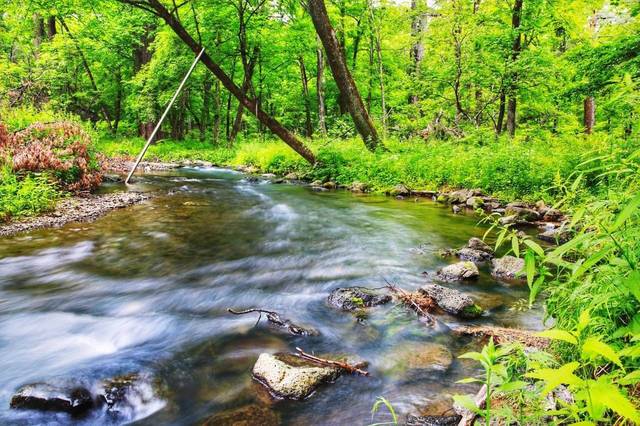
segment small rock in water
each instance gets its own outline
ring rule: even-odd
[[[261,175],[263,178],[270,179],[276,178],[276,175],[272,173],[265,173]]]
[[[292,172],[293,173],[289,173],[283,177],[285,178],[283,179],[290,180],[299,180],[299,176],[296,173]]]
[[[266,407],[256,404],[251,404],[238,408],[224,411],[207,418],[202,424],[202,426],[277,426],[281,423],[278,414],[274,411]]]
[[[419,292],[433,299],[441,309],[450,314],[460,316],[464,318],[475,318],[482,314],[482,308],[477,305],[471,297],[459,291],[436,284],[427,284],[419,289]]]
[[[492,259],[492,274],[495,278],[502,279],[513,280],[520,278],[520,274],[525,265],[524,259],[514,257],[508,255],[501,258]]]
[[[368,190],[367,184],[360,182],[353,182],[349,188],[352,192],[364,193]]]
[[[411,190],[406,186],[401,184],[399,184],[389,191],[388,194],[392,196],[407,196],[411,194]]]
[[[85,388],[81,386],[70,386],[62,385],[58,386],[45,383],[35,383],[21,387],[13,396],[10,402],[10,407],[16,409],[32,409],[37,410],[66,412],[76,416],[82,414],[93,406],[93,399],[91,393]]]
[[[470,238],[467,244],[467,248],[493,254],[493,249],[483,241],[480,239],[475,237],[471,237],[473,238]]]
[[[349,287],[345,288],[334,289],[328,297],[328,301],[330,305],[343,310],[351,312],[364,308],[385,304],[392,300],[391,296],[378,291],[363,287]]]
[[[452,211],[454,214],[458,214],[461,210],[461,207],[458,205],[454,205],[456,204],[452,205]]]
[[[474,262],[481,262],[489,260],[493,257],[493,255],[484,251],[472,249],[467,247],[465,247],[456,251],[457,256],[462,260]]]
[[[407,380],[413,380],[419,378],[421,374],[428,374],[436,372],[444,372],[450,367],[453,361],[453,356],[449,350],[443,345],[431,342],[425,343],[410,342],[395,346],[382,358],[381,367],[386,373]]]
[[[338,378],[341,372],[338,368],[315,365],[293,356],[273,355],[262,352],[253,368],[253,376],[261,383],[267,387],[274,396],[281,398],[300,400],[304,399],[310,395],[317,387],[324,383],[332,381]]]
[[[437,276],[439,280],[446,281],[457,281],[473,279],[477,278],[479,275],[479,271],[477,267],[473,262],[467,261],[463,261],[445,267],[441,269],[437,272]]]
[[[323,188],[328,189],[336,189],[337,187],[336,183],[331,181],[329,181],[322,184],[322,186]]]
[[[457,426],[463,416],[458,415],[438,416],[430,415],[426,416],[420,416],[410,415],[407,417],[406,426]]]

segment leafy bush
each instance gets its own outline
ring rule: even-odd
[[[32,215],[49,209],[53,207],[54,203],[59,197],[59,193],[44,175],[28,175],[21,180],[12,172],[11,168],[5,165],[0,171],[0,222],[6,221],[12,218],[28,215]]]
[[[4,158],[8,157],[13,171],[22,173],[29,172],[47,172],[49,176],[54,178],[62,189],[73,192],[93,190],[101,183],[101,175],[100,166],[95,156],[90,150],[91,141],[88,134],[79,126],[70,122],[60,122],[48,124],[36,123],[0,141],[0,151]]]

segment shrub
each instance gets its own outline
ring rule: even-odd
[[[6,132],[4,137],[0,136],[0,151],[3,157],[9,157],[12,170],[19,173],[32,172],[45,172],[54,179],[62,189],[73,192],[88,191],[97,187],[101,181],[101,173],[99,163],[89,149],[91,144],[89,135],[79,126],[70,122],[59,122],[49,124],[35,123],[25,129],[7,137]]]
[[[28,175],[22,179],[18,178],[7,164],[0,171],[0,222],[6,221],[14,217],[29,215],[35,214],[42,211],[50,209],[53,205],[59,194],[55,187],[49,182],[46,176],[42,175]]]

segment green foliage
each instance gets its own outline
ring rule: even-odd
[[[0,222],[7,221],[13,218],[32,215],[51,209],[56,201],[60,196],[54,185],[50,183],[45,175],[28,175],[23,178],[19,178],[11,170],[8,166],[3,166],[0,170]]]
[[[383,406],[385,407],[391,416],[392,420],[388,422],[376,423],[372,423],[368,426],[373,426],[398,425],[398,419],[397,415],[393,406],[387,399],[380,395],[376,400],[371,410],[372,419],[373,421],[374,416],[378,413]]]

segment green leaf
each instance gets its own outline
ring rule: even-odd
[[[525,261],[525,269],[526,273],[527,283],[530,289],[531,289],[534,280],[535,274],[535,256],[534,251],[530,249],[526,251],[524,259]]]
[[[504,392],[510,392],[522,389],[528,385],[528,383],[524,381],[515,381],[511,382],[508,382],[496,388],[497,391]]]
[[[522,242],[530,248],[537,254],[541,257],[544,257],[545,255],[544,249],[539,245],[533,241],[529,239],[526,239]]]
[[[456,383],[463,384],[473,383],[482,382],[482,380],[474,378],[466,378],[464,379],[463,379],[456,381]]]
[[[591,389],[592,398],[598,401],[621,416],[637,424],[640,423],[640,414],[638,411],[625,395],[623,395],[618,387],[610,383],[606,382],[604,377],[600,377]]]
[[[589,357],[594,358],[599,355],[608,360],[623,368],[622,362],[614,349],[605,343],[593,337],[589,337],[583,345],[582,350],[583,355]]]
[[[566,364],[557,369],[547,368],[535,370],[524,375],[527,377],[542,380],[545,382],[545,386],[541,392],[542,395],[546,395],[561,384],[576,385],[583,381],[572,372],[581,366],[579,362],[572,362],[567,364]]]
[[[640,271],[635,270],[631,272],[627,277],[622,280],[621,284],[635,297],[637,301],[640,301]]]
[[[454,395],[453,398],[455,403],[475,413],[479,413],[481,410],[479,409],[470,395]]]
[[[535,280],[530,290],[529,299],[529,306],[531,307],[536,298],[540,291],[541,287],[544,282],[544,276],[542,275]]]
[[[536,333],[537,336],[546,338],[554,340],[561,340],[574,345],[578,344],[576,337],[571,333],[567,331],[558,329],[552,329],[548,330],[545,330],[541,332]]]
[[[617,216],[612,228],[611,231],[613,231],[621,227],[633,214],[638,212],[638,208],[640,207],[640,193],[633,198]]]
[[[639,383],[640,383],[640,370],[636,370],[628,374],[624,377],[619,380],[618,382],[623,385],[633,385]]]
[[[577,326],[577,330],[578,334],[582,332],[589,325],[590,319],[590,314],[588,310],[583,310],[580,315],[579,318]]]
[[[512,248],[514,253],[516,257],[520,257],[519,241],[517,236],[515,234],[511,239]]]
[[[572,275],[574,279],[579,277],[583,275],[583,274],[607,255],[616,247],[614,246],[605,246],[604,248],[592,255],[587,259],[574,271]]]

